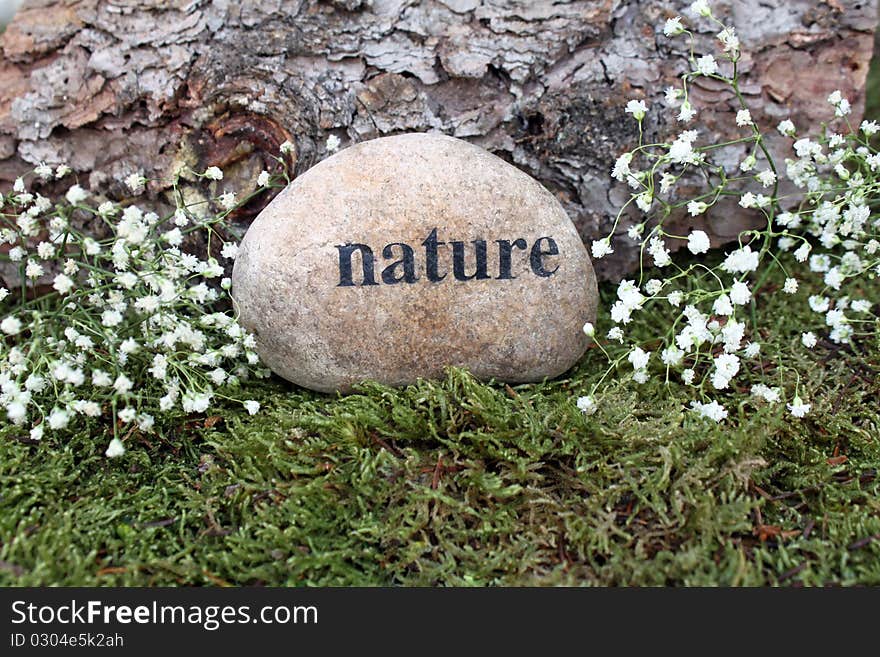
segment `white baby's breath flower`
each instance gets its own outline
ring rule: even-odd
[[[124,179],[124,183],[133,194],[138,194],[144,190],[146,179],[139,173],[136,172],[129,175]]]
[[[825,273],[824,280],[825,285],[835,290],[839,290],[845,280],[845,276],[839,267],[832,267]]]
[[[210,258],[200,266],[199,270],[203,277],[208,278],[216,278],[222,276],[224,272],[223,268],[214,257]]]
[[[653,237],[649,242],[648,249],[647,249],[653,260],[656,267],[665,267],[671,263],[670,251],[667,249],[663,240],[657,237]]]
[[[55,430],[60,430],[65,428],[68,424],[70,420],[70,416],[69,412],[62,408],[54,407],[47,418],[47,423],[50,429]]]
[[[752,171],[756,167],[757,160],[754,154],[750,154],[740,163],[739,167],[741,171],[746,172]]]
[[[637,121],[641,121],[644,117],[648,109],[646,103],[642,100],[629,100],[625,108],[625,112],[632,114]]]
[[[82,245],[84,253],[87,255],[92,256],[98,255],[101,251],[101,245],[97,241],[92,238],[86,237],[83,241]]]
[[[741,281],[736,281],[731,285],[730,296],[731,302],[736,305],[743,305],[748,304],[751,298],[751,292],[749,289],[747,284]]]
[[[696,111],[688,100],[684,100],[681,105],[677,120],[681,122],[686,123],[692,120],[696,116]]]
[[[37,245],[37,254],[39,258],[46,260],[54,257],[55,253],[55,246],[48,242],[42,242]]]
[[[167,231],[162,235],[162,239],[170,245],[174,247],[180,246],[183,241],[183,234],[179,228],[177,227]]]
[[[793,417],[798,418],[803,418],[811,411],[811,404],[802,402],[804,401],[800,397],[796,395],[791,403],[787,404],[787,406]]]
[[[697,136],[696,131],[689,130],[683,132],[674,140],[669,149],[668,156],[672,162],[680,164],[698,164],[701,160],[701,156],[693,150],[693,143]]]
[[[664,96],[665,101],[669,107],[678,107],[680,100],[684,97],[684,93],[682,89],[670,86],[665,89]]]
[[[289,154],[295,152],[295,146],[291,141],[286,140],[280,145],[279,149],[282,154]]]
[[[683,351],[674,345],[670,345],[661,352],[661,361],[666,365],[672,367],[676,367],[681,364],[685,355]]]
[[[769,187],[776,183],[777,179],[776,173],[770,169],[766,169],[756,174],[756,179],[761,183],[764,188]]]
[[[243,403],[245,408],[250,415],[256,415],[259,411],[261,407],[260,402],[253,400],[248,400]]]
[[[222,207],[227,210],[231,210],[235,206],[236,202],[236,196],[234,192],[226,192],[218,197],[218,201]]]
[[[104,201],[98,206],[97,210],[97,214],[101,217],[105,219],[113,217],[117,215],[119,211],[119,207],[110,201]]]
[[[713,307],[712,309],[714,314],[724,316],[731,316],[734,312],[734,308],[729,296],[725,293],[722,293],[713,303]]]
[[[851,112],[851,108],[849,100],[843,97],[841,90],[836,90],[828,96],[828,102],[835,107],[835,116],[840,117],[846,116]]]
[[[45,273],[42,265],[32,260],[27,263],[25,270],[25,277],[32,279],[36,279],[40,277]]]
[[[796,133],[796,128],[793,122],[789,119],[785,119],[778,124],[777,128],[778,132],[784,136],[790,137],[794,137]]]
[[[723,28],[717,35],[717,37],[721,43],[724,51],[732,60],[738,58],[739,55],[740,43],[739,39],[736,35],[735,28],[727,26]]]
[[[660,190],[663,195],[669,192],[677,181],[677,177],[669,173],[665,173],[661,178],[660,183]]]
[[[330,134],[327,138],[325,146],[328,152],[332,153],[338,150],[341,144],[341,141],[338,136]]]
[[[703,213],[707,210],[708,206],[705,202],[699,201],[690,201],[687,206],[688,213],[692,216],[697,216]]]
[[[134,385],[133,381],[124,374],[120,374],[113,383],[113,387],[116,392],[122,395],[124,395],[131,391]]]
[[[116,458],[121,456],[126,452],[124,445],[121,440],[117,438],[113,438],[110,442],[105,452],[105,456],[108,458]]]
[[[138,341],[131,337],[127,337],[121,344],[119,348],[121,353],[127,354],[131,354],[135,353],[139,350],[140,346]]]
[[[122,322],[122,315],[119,311],[111,309],[104,311],[101,315],[101,322],[103,326],[110,328],[117,326]]]
[[[696,254],[706,253],[710,247],[710,241],[708,236],[703,230],[693,230],[688,237],[688,248],[691,253]]]
[[[828,311],[830,307],[830,299],[827,297],[816,295],[811,295],[808,299],[808,304],[813,311],[819,313],[824,313]]]
[[[610,245],[610,238],[607,237],[602,239],[593,241],[591,247],[592,256],[597,259],[600,259],[614,252]]]
[[[716,61],[713,56],[709,54],[698,58],[695,63],[697,72],[705,76],[711,76],[717,74],[718,70],[718,66]]]
[[[748,109],[742,109],[737,112],[735,119],[736,125],[740,127],[750,126],[753,122],[751,115]]]
[[[863,120],[860,126],[861,131],[868,137],[870,137],[880,132],[880,124],[873,120]]]
[[[653,194],[649,191],[645,191],[635,196],[635,203],[639,209],[646,213],[650,211],[653,200]]]
[[[220,368],[216,368],[208,373],[208,376],[216,386],[221,386],[225,381],[227,377],[227,373],[224,369]]]
[[[16,335],[22,330],[22,322],[16,317],[12,315],[7,315],[0,323],[0,331],[7,335]]]
[[[228,259],[233,260],[237,257],[239,250],[238,245],[232,242],[228,242],[223,245],[221,252],[221,257]]]
[[[706,18],[711,17],[712,13],[711,9],[707,0],[697,0],[691,3],[688,10],[696,17],[704,17]]]
[[[685,29],[681,22],[681,17],[677,16],[667,19],[665,22],[663,30],[664,35],[668,37],[673,37],[682,34],[685,30]]]
[[[722,270],[731,273],[740,274],[754,271],[758,268],[759,262],[759,253],[752,250],[750,246],[746,245],[745,247],[735,250],[729,254],[721,266]]]
[[[97,387],[110,387],[112,384],[112,377],[108,373],[104,371],[99,369],[92,370],[92,383]]]
[[[268,185],[270,181],[270,175],[268,171],[264,170],[260,172],[257,178],[257,183],[260,187],[264,187]]]
[[[639,347],[635,347],[629,354],[628,359],[635,370],[642,370],[647,367],[650,356],[650,352],[645,351]]]
[[[692,409],[702,417],[718,422],[722,421],[728,417],[728,411],[716,401],[705,403],[694,400],[690,405]],[[686,370],[692,373],[692,370]]]
[[[68,276],[64,274],[59,274],[54,279],[53,284],[53,288],[61,294],[64,295],[69,293],[74,286],[74,281]]]
[[[861,313],[869,313],[871,310],[872,304],[869,300],[865,299],[860,299],[852,302],[850,306],[853,311]]]
[[[627,229],[627,235],[632,241],[640,242],[645,228],[644,222],[639,224],[635,224],[631,226]]]
[[[654,278],[656,279],[650,279],[645,283],[644,287],[646,292],[650,295],[654,296],[658,294],[661,290],[663,286],[663,282],[661,280]]]
[[[153,428],[155,423],[155,419],[153,415],[145,413],[137,415],[137,424],[139,429],[144,432],[150,432]]]
[[[210,166],[204,172],[203,176],[208,179],[218,181],[223,179],[223,172],[219,167],[215,166]]]
[[[793,278],[786,278],[783,287],[783,292],[790,294],[795,294],[798,289],[798,281]]]
[[[46,181],[50,180],[54,174],[52,167],[49,166],[43,162],[40,162],[38,166],[34,168],[34,172],[41,180]]]
[[[781,401],[780,389],[776,387],[768,387],[767,385],[758,383],[752,386],[751,391],[752,395],[760,398],[769,403],[777,403]]]
[[[71,186],[65,195],[66,200],[72,205],[76,205],[83,202],[88,197],[87,193],[80,185],[76,184]]]
[[[597,409],[596,399],[591,395],[578,397],[576,401],[577,408],[585,415],[593,415]]]
[[[633,154],[631,152],[627,152],[619,156],[616,161],[611,173],[612,178],[621,182],[625,182],[630,175],[631,171],[629,166],[633,158]]]
[[[17,426],[23,424],[27,417],[27,413],[28,413],[26,400],[19,397],[12,398],[5,405],[8,420]]]

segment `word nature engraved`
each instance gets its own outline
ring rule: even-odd
[[[555,274],[559,268],[558,264],[548,264],[548,260],[560,254],[557,242],[550,236],[538,237],[530,247],[524,238],[494,240],[498,257],[492,259],[498,266],[490,272],[487,239],[472,240],[474,268],[471,274],[466,271],[466,245],[464,241],[439,241],[436,226],[420,244],[424,249],[424,278],[431,283],[438,283],[446,279],[450,272],[448,268],[443,269],[440,254],[441,247],[451,246],[451,274],[456,281],[485,280],[489,279],[510,280],[518,277],[513,272],[513,252],[519,250],[527,253],[528,267],[535,276],[546,278]],[[383,267],[378,280],[376,274],[376,257],[372,248],[364,243],[348,243],[336,246],[338,253],[338,287],[367,286],[383,284],[392,285],[402,283],[413,284],[422,279],[417,272],[416,251],[411,245],[401,242],[393,242],[385,245],[380,252],[385,261],[394,260]],[[353,272],[353,262],[355,253],[359,254],[362,276],[358,279]]]

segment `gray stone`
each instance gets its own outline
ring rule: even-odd
[[[507,382],[530,382],[562,374],[576,362],[588,345],[581,326],[595,319],[597,292],[595,273],[577,231],[556,198],[531,177],[476,145],[438,134],[406,134],[364,142],[336,154],[299,176],[258,215],[245,236],[233,271],[233,292],[243,325],[255,334],[261,358],[273,371],[292,382],[319,391],[347,391],[364,379],[399,385],[441,376],[446,366],[464,366],[480,379],[496,378]]]

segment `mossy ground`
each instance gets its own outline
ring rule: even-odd
[[[824,341],[812,352],[799,346],[799,334],[818,320],[806,307],[807,286],[794,298],[781,294],[772,278],[756,294],[755,317],[764,328],[762,369],[791,393],[796,371],[814,411],[806,420],[793,420],[783,407],[755,403],[744,387],[728,395],[729,421],[717,426],[685,411],[689,390],[656,377],[640,388],[618,375],[603,388],[598,413],[585,418],[573,403],[605,369],[602,354],[592,348],[567,378],[536,385],[479,384],[463,371],[451,371],[446,380],[395,390],[375,385],[340,398],[306,392],[278,381],[262,384],[251,392],[266,408],[255,418],[229,408],[221,420],[198,418],[168,424],[158,435],[131,436],[125,456],[110,461],[101,455],[109,439],[103,431],[30,446],[9,426],[0,432],[0,584],[11,585],[455,585],[518,584],[671,585],[880,584],[880,408],[877,403],[880,348],[875,339],[844,350]]]

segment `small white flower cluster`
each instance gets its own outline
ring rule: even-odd
[[[765,146],[765,140],[741,94],[736,64],[742,52],[734,29],[718,21],[706,0],[698,0],[689,7],[693,17],[719,25],[720,58],[730,61],[729,76],[712,54],[690,55],[691,69],[682,76],[682,88],[670,87],[666,93],[666,104],[679,109],[679,121],[691,121],[698,111],[687,101],[690,82],[703,75],[726,83],[740,106],[731,124],[743,135],[722,145],[700,145],[697,129],[684,130],[669,144],[643,144],[640,124],[650,109],[643,100],[630,101],[625,108],[640,125],[640,145],[618,157],[610,176],[632,188],[630,198],[618,213],[609,236],[593,241],[591,251],[597,260],[613,253],[619,223],[626,218],[645,215],[627,230],[626,236],[641,245],[643,277],[651,264],[665,274],[657,278],[621,281],[610,314],[613,325],[606,338],[621,345],[616,355],[606,350],[612,369],[629,364],[634,382],[645,383],[654,369],[695,389],[692,412],[717,422],[729,416],[719,396],[750,368],[746,364],[762,357],[757,333],[749,318],[755,279],[780,267],[785,274],[784,294],[799,295],[799,281],[785,270],[785,258],[807,264],[820,279],[824,291],[807,299],[810,309],[823,316],[829,341],[846,344],[858,335],[877,335],[880,323],[868,298],[853,299],[840,292],[849,279],[872,280],[880,271],[880,217],[870,209],[880,194],[880,154],[869,139],[880,132],[880,124],[865,120],[858,129],[840,135],[827,129],[820,138],[799,138],[792,120],[783,120],[776,129],[791,140],[795,157],[785,160],[784,174],[802,193],[782,198],[777,192],[782,171]],[[676,241],[696,257],[710,251],[709,235],[696,227],[684,236],[667,231],[666,220],[672,216],[678,226],[684,216],[698,217],[709,211],[721,198],[735,196],[744,210],[760,214],[764,228],[742,232],[738,244],[717,265],[697,260],[682,268],[669,255]],[[677,314],[671,325],[662,325],[651,344],[657,353],[645,350],[645,342],[625,333],[637,312],[656,316],[658,304]],[[761,383],[751,386],[753,398],[764,403],[785,404],[793,417],[803,418],[812,408],[799,397],[799,378],[790,392]],[[852,107],[838,90],[827,97],[835,117],[845,121]],[[694,180],[708,181],[705,189],[682,200],[675,185],[685,176],[692,188]],[[746,155],[738,165],[724,167],[718,153],[726,148],[745,148]],[[667,20],[662,32],[670,39],[682,34],[693,36],[679,17]],[[584,413],[596,410],[596,389],[577,401]],[[803,332],[801,342],[808,350],[819,342],[815,332]]]
[[[5,270],[19,273],[0,290],[0,404],[8,422],[29,428],[31,439],[38,440],[49,432],[76,430],[100,418],[115,435],[105,454],[111,458],[125,452],[117,431],[151,431],[158,415],[176,412],[203,413],[220,399],[238,400],[251,415],[259,410],[259,402],[242,399],[243,381],[269,375],[256,354],[254,337],[246,332],[232,314],[226,272],[237,254],[237,244],[227,237],[231,231],[224,218],[235,205],[235,194],[225,193],[216,199],[226,210],[217,216],[196,218],[183,203],[165,219],[135,204],[122,208],[109,201],[89,206],[89,193],[75,183],[56,203],[28,189],[24,178],[17,179],[11,191],[0,196],[0,243],[8,245]],[[187,252],[182,243],[196,234],[207,239],[207,254],[220,252],[220,260]],[[102,240],[86,234],[79,226],[96,223],[106,226]],[[133,190],[142,190],[147,181],[138,173],[123,181]],[[200,177],[212,181],[223,180],[222,170],[211,166]],[[53,171],[41,164],[33,173],[45,181]]]

